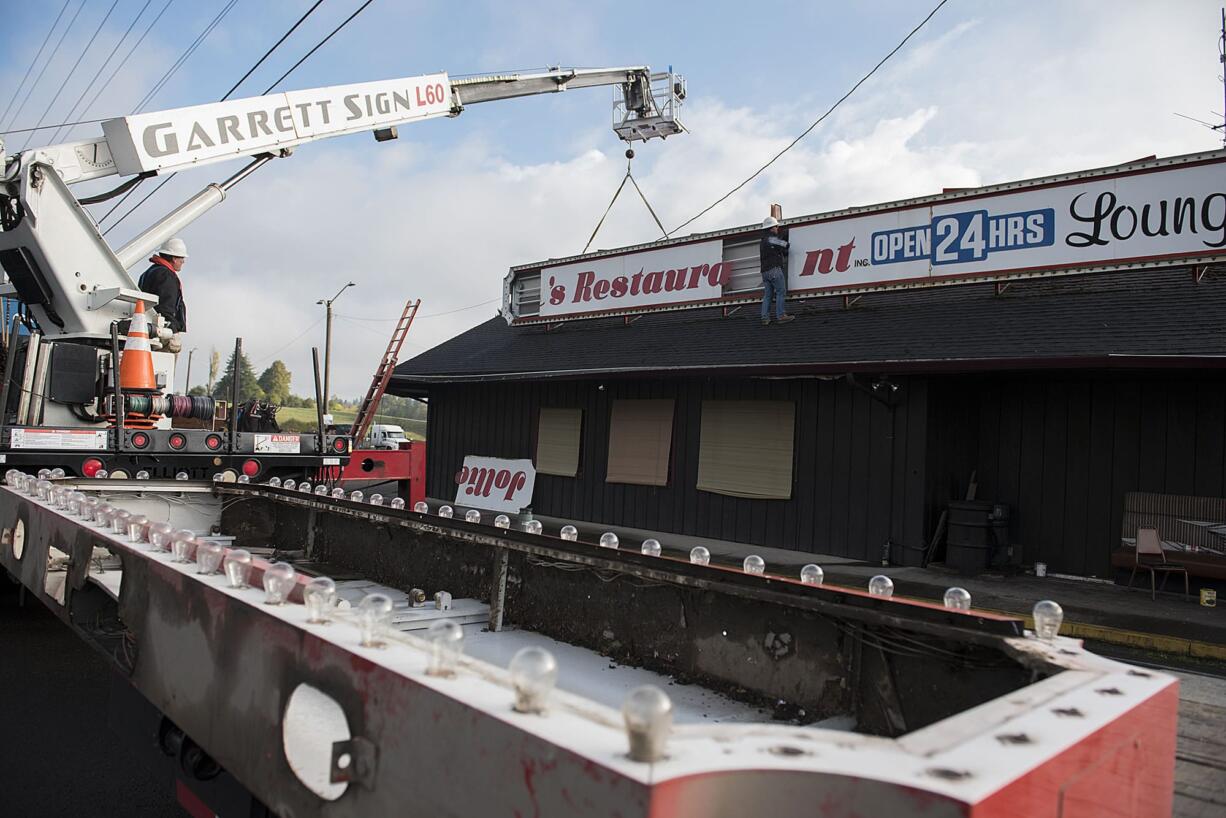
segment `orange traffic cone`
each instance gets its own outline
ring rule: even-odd
[[[143,301],[137,301],[120,361],[120,387],[126,393],[138,392],[153,393],[158,392],[149,342],[149,323],[144,311]]]

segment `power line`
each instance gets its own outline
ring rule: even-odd
[[[29,77],[42,54],[55,29],[67,8],[71,0],[65,0],[65,2],[44,39],[38,51],[28,67],[21,81],[15,89],[12,97],[0,117],[0,124],[6,119],[21,89]]]
[[[324,317],[321,317],[284,345],[273,352],[257,360],[252,362],[253,366],[275,357],[304,337],[324,321]]]
[[[271,91],[292,73],[321,47],[325,44],[336,34],[346,26],[373,2],[373,0],[367,0],[363,4],[306,54],[277,80],[264,91],[265,95]]]
[[[224,101],[257,69],[321,4],[324,0],[317,0],[282,36],[231,88],[222,99]]]
[[[160,12],[156,15],[120,62],[95,93],[82,110],[82,116],[92,107],[99,97],[140,46],[152,29],[174,2],[174,0],[168,0]],[[81,121],[72,123],[63,123],[69,126],[69,131],[64,134],[66,138],[71,132],[72,128],[77,125],[103,121],[112,117],[102,119]]]
[[[97,37],[118,4],[118,0],[113,0],[112,4],[100,22],[97,28],[81,52],[67,75],[64,79],[36,124],[41,125],[45,120],[47,115],[77,70],[86,55],[91,49]],[[32,133],[27,139],[21,150],[23,150],[28,146],[33,137]]]
[[[227,16],[238,0],[230,0],[228,2],[169,69],[164,74],[147,94],[140,101],[133,110],[139,113],[172,77],[214,29]]]
[[[414,320],[444,316],[477,308],[501,301],[500,297],[467,306],[432,314],[417,316]],[[344,315],[337,313],[333,313],[335,317],[342,318],[353,321],[359,321],[383,323],[395,323],[399,322],[400,318],[373,318]]]
[[[918,25],[913,28],[908,34],[847,92],[791,142],[751,175],[696,215],[679,225],[666,235],[670,236],[700,218],[737,192],[752,181],[810,133],[872,76],[919,31],[926,25],[929,21],[949,0],[941,0]]]
[[[69,119],[75,115],[81,103],[114,58],[123,42],[132,31],[153,0],[145,0],[145,2],[122,35],[115,43],[110,53],[87,85],[82,90],[78,98],[71,107],[64,118]],[[53,144],[57,141],[59,130],[58,128],[48,141]]]
[[[33,90],[39,83],[54,60],[67,34],[72,28],[84,7],[86,0],[82,0],[81,4],[77,9],[66,27],[63,31],[35,80],[27,89],[21,103],[13,115],[13,121],[17,119],[27,103]]]

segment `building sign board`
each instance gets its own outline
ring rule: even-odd
[[[227,158],[290,147],[303,142],[450,114],[452,101],[446,72],[407,78],[294,91],[111,119],[102,124],[118,172],[125,175],[191,166]]]
[[[463,466],[456,475],[457,489],[454,503],[458,505],[498,511],[514,514],[531,505],[536,472],[531,459],[503,459],[469,455],[464,458]]]
[[[566,316],[636,307],[700,302],[719,299],[731,268],[722,261],[723,241],[711,241],[653,249],[638,253],[589,259],[582,262],[543,268],[541,275],[541,297],[540,316]]]
[[[1036,274],[1063,273],[1121,265],[1186,263],[1226,258],[1226,155],[1217,152],[1107,173],[1089,172],[962,194],[943,195],[908,204],[887,205],[794,222],[788,230],[790,243],[788,282],[790,295],[943,283],[959,280],[997,280]],[[724,240],[743,245],[761,234],[754,229],[632,252],[612,254],[541,268],[541,318],[581,317],[591,313],[639,310],[758,297],[755,291],[727,289],[730,269],[723,256]]]

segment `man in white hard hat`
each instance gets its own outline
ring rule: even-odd
[[[794,316],[785,313],[784,301],[787,291],[787,263],[789,244],[787,239],[781,232],[778,220],[773,216],[767,216],[762,225],[764,230],[760,245],[760,269],[763,282],[763,296],[761,308],[762,325],[768,325],[770,321],[771,302],[774,301],[776,323],[784,323],[793,320]]]
[[[157,295],[159,300],[155,308],[173,335],[165,344],[167,351],[178,352],[181,347],[179,334],[186,331],[186,312],[179,273],[183,268],[187,254],[186,244],[179,237],[173,237],[165,241],[156,254],[149,259],[151,265],[142,275],[138,284],[141,291]]]

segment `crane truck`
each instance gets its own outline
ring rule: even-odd
[[[230,482],[345,465],[352,446],[347,436],[329,433],[321,418],[316,434],[282,434],[241,429],[232,406],[224,426],[211,399],[191,401],[170,394],[176,377],[170,330],[151,308],[150,342],[157,387],[153,394],[125,395],[115,372],[124,346],[124,330],[139,305],[152,308],[158,297],[138,289],[130,272],[166,240],[224,200],[235,186],[272,160],[289,157],[300,144],[367,131],[379,142],[396,139],[399,126],[440,117],[456,117],[470,104],[591,87],[614,86],[613,128],[626,143],[670,136],[684,131],[677,114],[686,92],[682,76],[637,66],[593,69],[552,68],[538,73],[513,73],[452,79],[445,73],[295,91],[115,118],[102,122],[103,136],[8,153],[0,139],[0,266],[6,276],[0,294],[20,304],[7,333],[0,403],[0,462],[17,467],[59,467],[72,476],[216,477]],[[117,249],[107,243],[87,207],[123,195],[144,179],[245,157],[249,163],[222,181],[210,184]],[[72,186],[112,176],[128,178],[111,190],[79,199]],[[175,428],[175,416],[205,420],[203,429]]]

